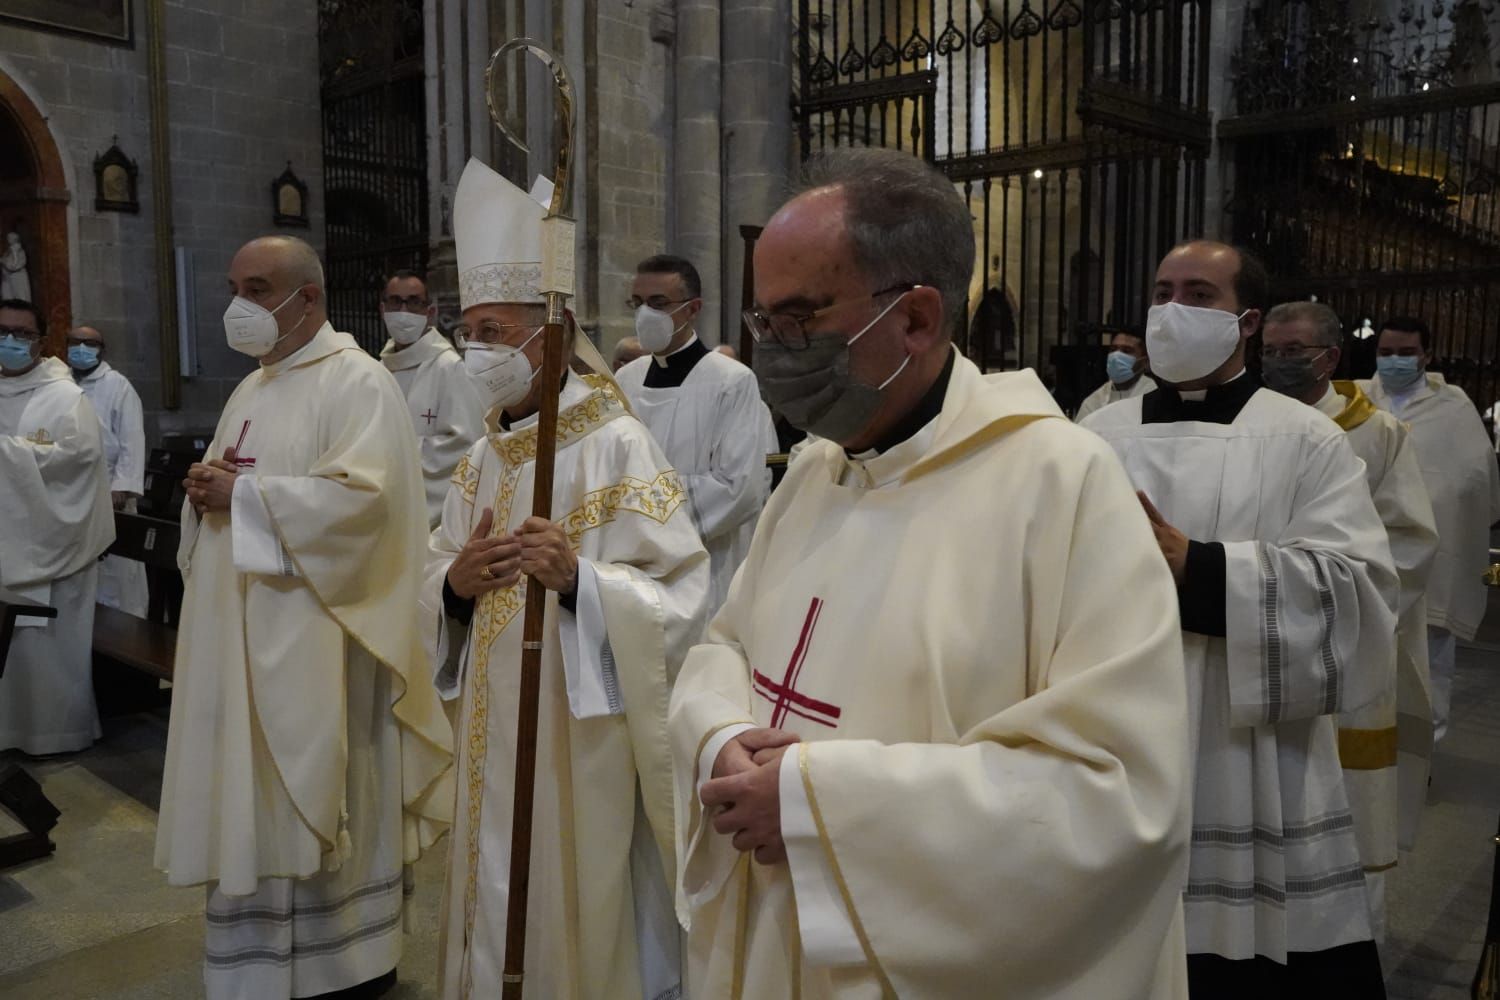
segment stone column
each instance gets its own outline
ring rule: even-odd
[[[785,199],[792,154],[791,85],[792,0],[725,0],[722,29],[724,62],[723,113],[724,199],[722,277],[723,312],[722,341],[738,346],[744,246],[738,227],[746,224],[763,225]]]
[[[720,117],[721,87],[721,17],[719,0],[679,0],[676,6],[675,111],[672,182],[675,210],[670,250],[692,260],[703,278],[704,307],[696,325],[700,335],[709,346],[720,343],[724,333],[722,303],[728,302],[721,253],[723,235]],[[756,45],[755,39],[736,37],[736,44]],[[750,86],[750,80],[736,80],[736,85]]]

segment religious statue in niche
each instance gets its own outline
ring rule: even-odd
[[[96,194],[95,207],[97,211],[109,211],[139,214],[138,189],[138,166],[119,148],[117,135],[110,149],[96,158],[94,164],[96,183]]]
[[[3,254],[0,254],[0,299],[19,299],[32,302],[32,295],[27,256],[17,231],[11,231],[6,234]]]
[[[306,210],[308,186],[296,176],[292,169],[291,162],[288,161],[286,170],[272,182],[272,196],[275,226],[308,228],[309,223]]]

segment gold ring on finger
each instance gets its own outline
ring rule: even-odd
[[[479,575],[482,580],[488,581],[492,581],[494,577],[490,567],[487,565],[480,570]]]

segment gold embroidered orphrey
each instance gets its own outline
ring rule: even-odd
[[[524,576],[515,586],[481,595],[476,610],[474,656],[468,683],[470,694],[466,723],[468,808],[467,874],[465,883],[463,992],[468,993],[469,961],[477,901],[477,876],[484,769],[488,746],[488,672],[491,646],[525,607],[527,580]],[[586,532],[614,521],[620,512],[632,512],[664,525],[688,498],[677,473],[668,469],[649,482],[631,477],[585,495],[580,505],[555,522],[562,527],[576,553]],[[490,537],[498,537],[506,531],[522,469],[536,458],[537,428],[535,424],[515,433],[491,433],[488,438],[491,449],[504,463],[494,504]],[[583,380],[594,390],[582,400],[558,413],[558,450],[628,412],[610,381],[596,375],[583,375]],[[481,474],[465,456],[451,477],[471,506],[475,503]]]

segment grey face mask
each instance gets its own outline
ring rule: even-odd
[[[791,350],[769,339],[756,343],[752,364],[767,403],[796,427],[810,434],[842,444],[856,438],[869,424],[880,407],[884,390],[906,367],[911,359],[909,354],[895,371],[876,387],[855,381],[849,371],[851,346],[886,315],[904,295],[895,299],[854,336],[847,339],[837,334],[811,335],[806,350]]]
[[[1280,358],[1268,357],[1262,359],[1261,379],[1264,385],[1274,391],[1293,397],[1300,397],[1308,393],[1321,377],[1314,367],[1317,361],[1327,354],[1326,350],[1312,357]]]

